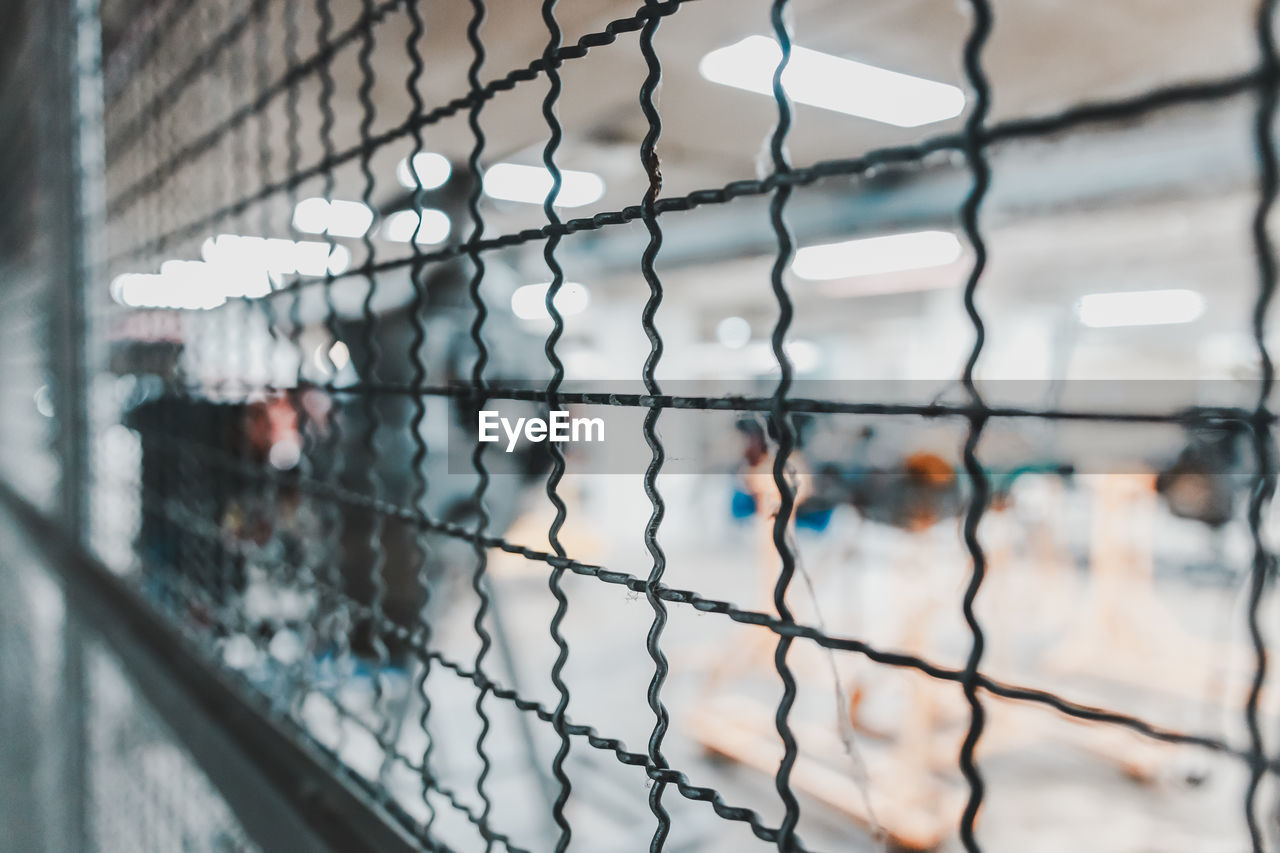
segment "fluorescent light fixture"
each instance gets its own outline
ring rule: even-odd
[[[448,159],[442,155],[432,152],[421,152],[413,156],[413,171],[411,173],[407,159],[401,160],[397,167],[397,179],[402,186],[412,189],[417,189],[420,181],[422,189],[434,189],[443,185],[451,175],[451,165]]]
[[[214,308],[225,303],[227,296],[221,281],[205,263],[189,261],[168,261],[162,267],[162,272],[154,274],[131,273],[117,276],[111,284],[112,297],[119,303],[129,307],[197,310]]]
[[[716,337],[720,344],[729,349],[741,349],[750,341],[752,332],[750,325],[744,318],[736,316],[729,316],[720,321],[716,329]]]
[[[292,222],[295,228],[300,231],[316,234],[323,233],[328,229],[329,205],[327,200],[317,197],[311,197],[300,201],[296,204]]]
[[[915,127],[954,117],[963,112],[965,94],[957,87],[835,56],[793,45],[790,61],[781,81],[792,101],[902,127]],[[709,53],[700,61],[699,72],[709,81],[773,97],[772,79],[781,58],[781,49],[774,38],[756,35]]]
[[[373,213],[363,202],[344,200],[328,200],[318,197],[311,197],[301,201],[296,205],[293,218],[293,226],[302,232],[318,234],[327,233],[332,236],[345,237],[362,237],[373,222]]]
[[[264,296],[271,291],[271,283],[264,271],[247,267],[220,266],[200,261],[180,260],[169,260],[161,264],[159,274],[161,280],[159,286],[165,288],[171,301],[175,299],[182,303],[171,307],[192,308],[216,307],[229,298],[241,297],[254,298]]]
[[[276,276],[294,274],[317,277],[326,275],[333,247],[329,243],[320,241],[293,241],[285,239],[222,234],[206,240],[202,248],[202,256],[207,264],[224,271],[236,271],[242,274],[272,274]],[[228,296],[255,295],[251,293],[229,292]]]
[[[441,211],[429,208],[421,211],[421,216],[411,210],[402,210],[389,215],[383,225],[382,234],[388,240],[406,243],[413,239],[417,231],[416,241],[420,244],[437,244],[446,240],[451,228],[451,222],[448,216]],[[422,224],[419,228],[419,218]]]
[[[362,237],[373,223],[373,213],[363,202],[344,200],[330,200],[329,205],[328,225],[327,232],[330,236],[345,237]]]
[[[348,248],[340,244],[335,244],[332,249],[328,259],[328,273],[335,276],[340,275],[346,272],[350,265],[351,254]]]
[[[1076,311],[1083,325],[1094,328],[1179,324],[1192,322],[1204,314],[1205,299],[1199,292],[1183,289],[1163,290],[1135,291],[1089,294],[1081,298],[1076,306]]]
[[[512,294],[511,305],[513,313],[521,319],[530,320],[551,319],[546,307],[546,297],[550,282],[527,285],[520,287]],[[584,285],[574,282],[564,282],[556,296],[555,305],[561,316],[572,316],[585,310],[589,302],[589,292]]]
[[[830,244],[817,245],[798,249],[791,269],[799,278],[811,280],[828,280],[888,273],[947,265],[958,259],[962,252],[961,243],[953,233],[940,231],[925,231],[858,239]]]
[[[205,240],[201,250],[203,260],[169,260],[162,263],[158,273],[129,273],[118,276],[111,282],[110,295],[118,303],[129,307],[198,310],[218,307],[231,298],[261,298],[271,293],[273,280],[289,274],[317,277],[344,272],[351,259],[347,248],[320,241],[302,241],[223,234]]]
[[[487,195],[499,199],[534,204],[542,204],[551,190],[553,183],[550,172],[542,166],[531,166],[508,163],[498,163],[489,168],[483,175],[483,189]],[[603,195],[605,187],[602,178],[594,173],[570,170],[561,170],[561,186],[554,203],[558,207],[578,207],[596,201]]]

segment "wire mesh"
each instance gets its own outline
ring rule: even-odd
[[[10,557],[3,568],[5,588],[3,644],[7,663],[0,675],[7,707],[5,747],[0,753],[7,780],[3,819],[10,844],[23,849],[87,849],[117,851],[174,849],[247,853],[256,849],[211,781],[127,674],[126,665],[89,632],[40,557],[9,519],[3,527]]]
[[[1266,222],[1276,194],[1274,1],[1258,4],[1256,68],[1232,76],[1176,84],[1032,117],[993,121],[983,49],[997,23],[986,0],[970,0],[961,60],[972,99],[961,130],[843,158],[795,166],[788,152],[793,109],[782,80],[793,55],[789,2],[773,0],[767,22],[782,56],[771,76],[776,115],[761,176],[676,195],[663,195],[662,40],[694,0],[647,0],[631,14],[567,43],[556,0],[541,3],[541,57],[506,72],[485,44],[486,2],[467,4],[465,91],[433,103],[431,56],[422,49],[436,10],[412,0],[144,3],[103,0],[107,252],[89,284],[95,334],[111,342],[94,411],[93,529],[97,549],[135,579],[166,616],[203,641],[210,655],[367,785],[373,797],[430,849],[468,823],[477,849],[592,849],[570,807],[592,777],[570,758],[586,748],[611,756],[644,777],[652,820],[650,850],[664,850],[673,831],[672,794],[698,803],[782,851],[812,850],[800,837],[802,802],[792,782],[799,749],[790,714],[798,693],[792,648],[806,643],[959,686],[967,716],[957,764],[967,789],[957,828],[963,848],[975,852],[986,786],[978,753],[994,699],[1044,706],[1068,718],[1124,729],[1155,741],[1195,745],[1237,759],[1249,774],[1242,811],[1254,851],[1266,846],[1257,803],[1264,778],[1277,767],[1263,740],[1262,698],[1268,657],[1260,610],[1273,561],[1262,530],[1275,479],[1266,320],[1276,277]],[[1254,135],[1258,173],[1252,233],[1258,284],[1251,328],[1262,369],[1256,405],[1157,411],[1020,407],[986,403],[975,379],[986,337],[978,300],[987,258],[982,217],[995,147],[1246,95],[1256,99]],[[984,673],[985,629],[976,612],[988,563],[980,531],[994,488],[977,450],[987,429],[1003,420],[1235,426],[1249,434],[1256,459],[1247,513],[1253,548],[1246,604],[1255,672],[1244,709],[1247,743],[1177,730]],[[789,339],[795,304],[786,275],[797,249],[787,210],[796,192],[828,179],[865,180],[884,170],[919,170],[939,155],[961,158],[969,185],[957,215],[972,257],[961,299],[974,336],[961,376],[965,401],[913,403],[797,396]],[[971,569],[957,604],[970,637],[964,666],[949,666],[809,624],[792,611],[797,493],[791,473],[800,415],[947,419],[964,425],[962,536]],[[452,501],[434,497],[449,484],[428,426],[437,406],[529,401],[553,410],[584,404],[641,410],[648,457],[641,482],[649,507],[642,538],[648,570],[632,573],[575,559],[566,543],[565,454],[551,443],[542,486],[553,513],[543,549],[508,538],[507,483],[491,476],[484,442],[467,446],[473,477]],[[657,379],[662,356],[664,222],[670,217],[751,197],[767,200],[773,259],[769,280],[776,311],[769,341],[778,380],[769,394],[673,395]],[[758,413],[775,442],[770,475],[779,497],[769,534],[779,562],[768,612],[668,585],[661,531],[667,507],[659,483],[668,457],[657,425],[668,410]],[[781,757],[774,775],[780,821],[735,804],[668,758],[666,627],[672,608],[685,608],[769,631],[781,696],[772,710]],[[635,221],[648,240],[633,261],[648,290],[639,322],[649,346],[639,377],[643,390],[565,388],[562,242],[572,234],[622,228]],[[629,50],[632,32],[645,72],[635,103],[646,130],[636,155],[648,186],[637,203],[579,218],[562,218],[563,71],[592,51]],[[569,712],[574,694],[565,670],[576,649],[564,634],[578,576],[644,597],[653,614],[645,639],[649,739],[638,751]],[[538,156],[551,182],[541,205],[544,224],[495,235],[484,218],[484,166],[496,141],[485,134],[486,109],[499,94],[546,85],[538,108],[546,133]],[[488,563],[496,550],[542,566],[555,608],[544,628],[557,653],[545,677],[552,693],[502,683]],[[508,380],[493,363],[510,342],[491,321],[487,258],[525,243],[540,247],[546,270],[546,380],[534,389]],[[554,828],[546,845],[504,832],[491,728],[512,709],[550,743],[547,805]],[[345,191],[390,223],[379,180],[388,156],[405,158],[409,180],[399,204],[412,215],[406,251],[388,256],[367,224],[353,240],[295,239],[287,230],[307,192],[330,203]],[[129,276],[153,273],[165,259],[224,253],[231,258],[294,252],[263,276],[237,271],[233,288],[210,305],[174,288],[139,301],[125,293]],[[468,155],[451,185],[460,235],[446,241],[421,240],[435,189],[415,167],[435,131],[452,119],[465,119]],[[446,781],[460,710],[432,703],[442,678],[472,685],[476,774],[461,788]],[[463,659],[443,650],[435,634],[455,596],[454,576],[474,594],[474,651]],[[442,370],[429,352],[441,313],[465,330],[466,356]],[[387,67],[403,73],[403,102],[385,98]],[[403,326],[385,295],[404,275]]]
[[[88,769],[88,833],[96,850],[107,851],[175,849],[245,853],[257,850],[194,758],[187,754],[154,710],[142,703],[116,660],[95,644],[87,647],[89,708],[86,765]]]

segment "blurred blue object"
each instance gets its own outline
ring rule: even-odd
[[[822,532],[828,527],[833,513],[833,507],[827,507],[822,509],[810,511],[801,510],[797,513],[796,522],[797,528],[803,528],[812,530],[816,532]]]
[[[754,515],[756,511],[756,503],[753,496],[739,489],[736,488],[732,496],[731,507],[732,516],[736,519],[743,519],[748,518]]]

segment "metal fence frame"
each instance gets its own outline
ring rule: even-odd
[[[1258,614],[1273,566],[1261,519],[1276,485],[1269,401],[1275,370],[1265,342],[1266,317],[1275,289],[1275,258],[1266,225],[1278,191],[1274,130],[1280,65],[1273,40],[1276,0],[1261,0],[1255,20],[1259,62],[1254,70],[1221,79],[1176,84],[1119,100],[1081,104],[1051,115],[993,123],[988,120],[991,91],[983,70],[983,48],[994,24],[988,0],[968,0],[972,23],[963,51],[965,75],[974,98],[962,132],[802,167],[791,165],[786,150],[791,105],[779,81],[791,54],[786,0],[773,2],[770,27],[782,48],[782,61],[773,75],[778,118],[769,149],[772,173],[679,197],[662,197],[658,147],[663,125],[653,96],[662,79],[659,27],[692,0],[646,0],[634,15],[565,46],[551,0],[541,4],[548,35],[542,59],[482,83],[484,0],[471,0],[469,92],[431,109],[415,93],[424,66],[414,40],[406,47],[413,112],[390,133],[371,135],[370,83],[375,26],[390,14],[412,16],[416,38],[424,25],[415,0],[363,0],[363,12],[350,30],[333,33],[327,0],[317,0],[324,23],[314,55],[301,57],[297,42],[284,46],[292,67],[279,79],[254,81],[256,96],[138,180],[99,201],[96,188],[102,166],[94,164],[89,135],[75,137],[81,184],[69,187],[69,229],[83,238],[69,258],[66,280],[75,283],[53,318],[61,347],[53,354],[65,383],[59,402],[64,483],[87,482],[85,292],[101,292],[104,276],[321,177],[332,189],[333,169],[346,162],[359,162],[373,193],[369,159],[375,149],[407,139],[421,152],[424,128],[465,112],[476,140],[469,160],[471,233],[462,243],[365,263],[340,275],[283,286],[267,302],[284,299],[305,287],[330,288],[338,277],[365,277],[372,283],[363,313],[376,365],[372,284],[379,272],[406,267],[417,288],[429,264],[464,257],[474,266],[468,293],[476,312],[470,335],[481,357],[462,386],[425,385],[425,369],[407,386],[362,382],[354,387],[314,386],[363,404],[383,395],[410,396],[421,418],[429,398],[532,399],[551,408],[575,402],[644,408],[644,436],[653,454],[643,481],[652,509],[643,540],[652,561],[646,577],[609,570],[572,559],[558,539],[566,511],[557,489],[566,464],[555,445],[545,494],[556,510],[550,553],[490,535],[482,512],[488,480],[481,444],[473,455],[481,520],[475,527],[429,517],[416,508],[384,501],[374,480],[367,491],[270,471],[179,442],[175,451],[210,455],[228,476],[266,488],[295,487],[310,497],[471,543],[476,558],[471,580],[482,606],[474,618],[481,652],[472,661],[452,661],[431,647],[429,624],[408,631],[385,617],[377,594],[365,613],[385,636],[407,643],[426,667],[446,667],[481,690],[475,711],[484,719],[484,700],[507,702],[548,724],[560,739],[552,770],[560,788],[552,809],[562,851],[572,837],[564,811],[573,784],[564,769],[572,743],[584,742],[642,770],[655,823],[650,849],[662,849],[672,824],[662,799],[671,792],[708,804],[720,818],[747,823],[757,837],[781,850],[807,849],[796,835],[800,804],[790,786],[797,749],[788,718],[797,691],[787,653],[797,639],[960,685],[969,707],[969,723],[957,763],[969,789],[959,837],[968,852],[980,850],[974,823],[984,798],[983,778],[973,753],[985,729],[984,694],[1044,705],[1076,719],[1121,726],[1159,741],[1194,744],[1237,757],[1249,771],[1243,814],[1255,852],[1265,847],[1255,805],[1264,776],[1280,767],[1266,751],[1259,718],[1268,652]],[[1255,407],[1165,413],[1034,410],[986,406],[974,381],[985,326],[975,301],[986,261],[981,207],[992,176],[986,153],[994,146],[1083,126],[1133,120],[1158,111],[1250,93],[1258,99],[1253,130],[1259,172],[1252,234],[1259,280],[1251,327],[1262,370]],[[1254,553],[1249,576],[1248,628],[1255,654],[1255,675],[1244,707],[1248,742],[1241,747],[1212,736],[1175,732],[1126,715],[1077,703],[1057,694],[994,681],[982,673],[984,634],[973,604],[980,595],[986,563],[978,528],[986,510],[990,484],[976,451],[985,426],[1000,418],[1172,423],[1181,425],[1236,423],[1250,434],[1257,463],[1247,511]],[[963,295],[975,342],[960,378],[969,401],[920,405],[791,397],[792,369],[785,349],[793,302],[782,277],[795,252],[785,212],[793,190],[833,176],[856,178],[881,167],[911,168],[937,152],[960,152],[973,182],[959,212],[963,231],[975,255]],[[969,426],[963,450],[965,473],[973,487],[962,527],[973,569],[960,606],[973,641],[962,669],[799,624],[786,607],[796,559],[786,531],[794,511],[794,493],[785,472],[795,440],[792,415],[813,411],[958,419]],[[125,655],[170,721],[191,720],[185,737],[229,793],[256,778],[237,810],[267,846],[289,849],[299,838],[336,849],[413,849],[438,844],[426,827],[384,802],[240,684],[229,682],[163,615],[100,565],[60,548],[55,562],[66,571],[68,599]],[[778,307],[772,349],[781,375],[773,395],[751,398],[664,396],[654,374],[663,352],[659,325],[663,289],[655,264],[661,255],[663,214],[767,195],[777,250],[770,280]],[[772,533],[782,568],[774,591],[775,616],[662,583],[666,564],[659,535],[665,507],[656,482],[665,458],[656,427],[663,409],[725,409],[767,414],[779,442],[772,475],[783,500]],[[786,815],[777,827],[670,766],[662,751],[669,720],[661,690],[669,668],[661,646],[669,604],[717,614],[746,625],[764,626],[778,636],[775,663],[783,693],[775,723],[785,754],[774,779]],[[319,162],[302,164],[295,148],[285,177],[192,219],[102,254],[103,225],[119,219],[282,97],[297,117],[297,82],[317,74],[324,81],[336,54],[355,45],[366,79],[359,144],[337,151],[330,131],[333,105],[322,99],[324,156]],[[558,187],[560,66],[638,30],[648,73],[637,102],[649,125],[638,154],[649,177],[648,191],[638,204],[583,219],[563,220],[551,201]],[[565,327],[554,301],[565,279],[556,254],[562,236],[640,220],[650,237],[638,264],[651,296],[639,321],[652,346],[641,377],[645,394],[563,391],[557,343]],[[642,752],[569,718],[570,688],[561,677],[570,650],[561,630],[569,602],[561,582],[567,572],[627,588],[644,596],[654,612],[645,644],[654,665],[647,695],[654,729]],[[480,212],[481,111],[495,93],[544,77],[550,85],[542,108],[549,135],[542,160],[556,181],[544,207],[546,226],[487,238]],[[559,605],[547,629],[560,654],[550,676],[560,698],[553,708],[533,702],[496,682],[485,671],[491,640],[484,628],[486,554],[491,548],[547,565],[549,590]],[[540,243],[552,278],[545,304],[554,326],[544,349],[555,375],[543,392],[493,386],[485,377],[484,252],[524,243]],[[143,141],[157,119],[215,60],[252,36],[269,3],[250,2],[138,115],[105,141],[107,159]],[[83,488],[63,489],[63,528],[23,509],[25,523],[51,544],[65,529],[83,530]],[[92,50],[78,54],[78,92],[66,106],[77,128],[93,128],[90,99],[99,70]],[[487,845],[521,849],[491,825],[483,774],[475,786],[484,807],[478,813],[437,787],[477,827]],[[144,37],[155,45],[198,4],[173,3],[160,7]],[[78,3],[74,28],[82,51],[98,12],[91,0]],[[204,534],[179,500],[159,499],[194,538]],[[175,396],[200,396],[202,388],[172,387]],[[427,789],[433,785],[427,755],[420,764]],[[368,446],[375,447],[378,424],[374,408]],[[384,556],[374,544],[376,585]],[[476,748],[487,767],[482,732]]]

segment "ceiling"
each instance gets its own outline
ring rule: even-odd
[[[1242,96],[1207,105],[1163,110],[1139,122],[1082,127],[1047,139],[1010,143],[993,151],[994,182],[984,210],[992,261],[982,292],[985,311],[1016,317],[1051,311],[1067,317],[1074,298],[1090,290],[1182,285],[1214,293],[1201,334],[1242,334],[1255,284],[1247,229],[1255,168],[1250,136],[1254,102]],[[1254,62],[1253,3],[1240,0],[995,0],[995,26],[982,58],[994,94],[991,121],[1046,114],[1083,101],[1124,97],[1156,86],[1241,73]],[[760,155],[777,115],[772,99],[708,82],[697,71],[705,53],[770,29],[767,0],[690,0],[662,22],[654,42],[663,67],[660,152],[666,197],[762,175]],[[633,32],[562,65],[563,90],[555,109],[565,129],[556,163],[601,174],[608,190],[598,202],[561,213],[576,218],[639,203],[647,184],[637,149],[648,128],[638,102],[646,68]],[[695,313],[695,333],[707,337],[717,318],[733,311],[768,323],[774,309],[766,275],[773,244],[764,198],[663,217],[669,234],[660,263],[672,302]],[[966,5],[955,0],[793,0],[791,11],[798,45],[967,88],[959,59],[969,26]],[[796,194],[788,212],[801,243],[916,227],[951,227],[971,180],[963,159],[945,156],[869,178],[832,178]],[[966,327],[957,291],[967,272],[967,261],[948,268],[876,282],[855,281],[797,287],[798,329],[816,337],[904,319]],[[373,28],[372,79],[361,70],[359,39],[334,60],[334,147],[341,151],[360,140],[363,84],[374,107],[369,134],[393,130],[410,112],[409,18],[395,13]],[[907,130],[799,104],[787,148],[796,166],[847,157],[956,130],[963,117]],[[116,165],[110,179],[121,187],[220,120],[250,83],[246,52],[234,52],[171,113],[157,150]],[[601,298],[639,305],[647,292],[637,268],[647,234],[639,222],[566,238],[561,252],[571,277],[589,278]],[[471,50],[466,40],[469,3],[422,2],[428,32],[420,47],[427,67],[417,85],[428,110],[466,93]],[[487,101],[479,119],[488,138],[483,160],[539,163],[548,132],[541,110],[547,84],[543,76]],[[492,80],[539,57],[548,40],[538,3],[492,0],[482,32],[488,55],[480,77]],[[407,135],[379,149],[369,160],[376,182],[368,189],[358,160],[337,169],[335,196],[370,199],[384,211],[408,202],[394,178],[396,164],[415,147]],[[234,141],[226,141],[173,186],[172,207],[198,210],[188,187],[219,184],[209,165],[221,171],[218,200],[262,182],[265,176],[237,160]],[[639,3],[563,0],[556,7],[566,44],[634,12]],[[320,79],[311,74],[298,86],[299,162],[304,166],[320,159]],[[270,138],[267,176],[281,177],[289,162],[284,104],[278,97],[264,113],[266,130],[252,122],[240,146]],[[424,148],[446,154],[460,170],[474,143],[464,111],[424,129]],[[544,224],[541,207],[484,200],[489,236]],[[509,265],[531,281],[541,274],[539,244],[509,253]],[[1186,353],[1185,341],[1164,331],[1140,343],[1145,349]],[[362,12],[360,0],[333,0],[340,33]],[[302,10],[300,57],[314,52],[317,21]],[[126,122],[144,94],[126,92],[107,124]],[[284,74],[285,55],[271,50],[267,79]],[[218,23],[195,15],[186,25],[194,38]],[[273,37],[284,32],[279,4],[270,13]],[[288,212],[277,198],[273,218],[287,229]],[[177,50],[164,60],[179,68],[191,51]],[[169,251],[196,252],[198,238]],[[319,194],[318,178],[297,191]]]

